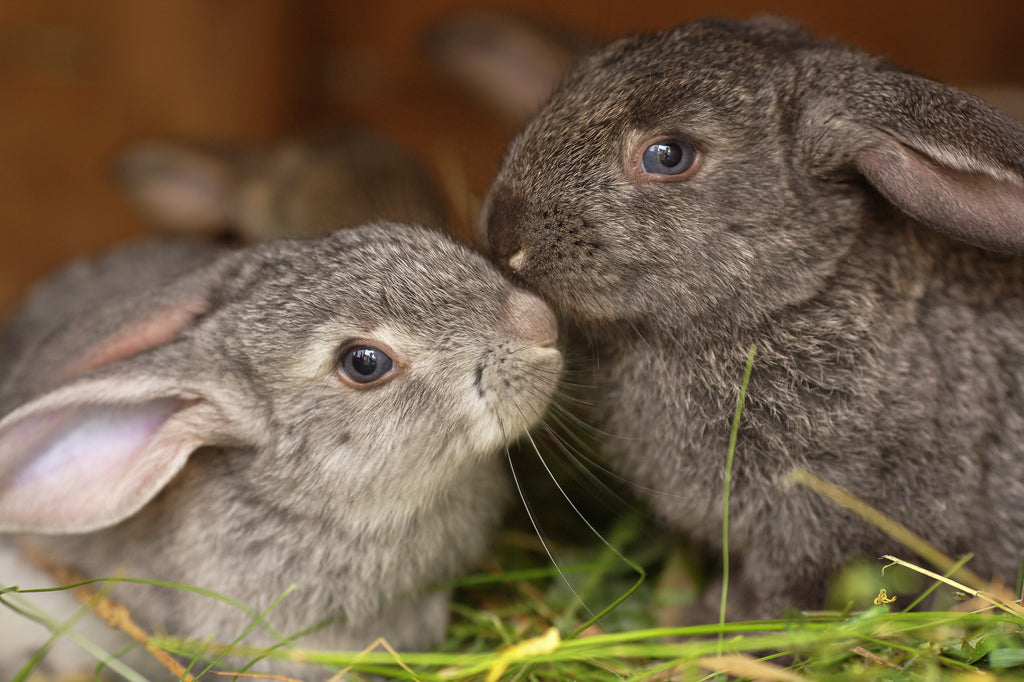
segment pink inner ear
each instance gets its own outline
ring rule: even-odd
[[[1024,187],[1010,181],[999,179],[985,173],[958,170],[941,165],[892,139],[883,144],[862,150],[855,155],[854,161],[858,168],[877,190],[898,208],[931,228],[955,238],[986,249],[1017,255],[1024,254]]]
[[[178,336],[200,315],[209,310],[209,303],[205,300],[193,300],[177,306],[160,310],[158,314],[134,322],[125,326],[112,336],[85,352],[79,361],[68,367],[54,380],[54,384],[58,384],[103,366],[122,360],[172,341]]]
[[[108,526],[130,516],[152,498],[181,469],[197,443],[185,433],[165,433],[163,427],[174,414],[187,405],[186,401],[174,397],[127,405],[79,404],[44,410],[15,419],[0,431],[0,462],[4,462],[4,474],[0,483],[0,531],[59,533],[84,532]]]
[[[190,232],[202,232],[225,223],[228,218],[224,210],[229,201],[222,186],[213,184],[203,184],[197,179],[159,181],[137,189],[139,199],[158,219]]]
[[[230,163],[219,154],[169,143],[149,142],[130,149],[118,158],[115,167],[119,180],[143,208],[157,221],[181,230],[199,232],[220,226],[227,220],[231,202],[232,176]]]

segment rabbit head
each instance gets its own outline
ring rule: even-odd
[[[0,393],[6,414],[0,422],[0,530],[55,535],[45,546],[87,575],[109,575],[122,566],[132,575],[211,588],[263,609],[292,582],[303,584],[305,596],[279,606],[271,617],[281,629],[301,629],[329,617],[343,621],[319,636],[322,647],[364,646],[380,635],[400,647],[422,647],[437,641],[446,623],[443,592],[422,601],[418,593],[433,582],[453,576],[479,557],[504,505],[505,483],[495,451],[540,419],[562,368],[552,312],[537,297],[512,288],[486,260],[441,235],[388,223],[342,231],[321,239],[265,243],[237,251],[203,249],[186,243],[158,243],[123,249],[92,263],[76,265],[38,288],[10,325],[3,350],[16,355]],[[182,635],[234,637],[248,617],[181,594],[162,595],[125,593],[132,609]]]
[[[114,177],[134,201],[156,224],[177,232],[206,233],[226,228],[250,242],[284,237],[323,236],[337,229],[379,220],[424,224],[438,228],[445,220],[445,203],[431,176],[412,153],[386,137],[362,128],[347,128],[323,137],[287,139],[270,144],[219,148],[159,139],[140,143],[120,153],[113,163]]]
[[[893,208],[934,229],[983,247],[1015,253],[1024,251],[1022,183],[1024,139],[1020,126],[978,99],[893,66],[853,48],[816,38],[780,20],[763,19],[742,23],[713,20],[695,22],[656,35],[621,39],[581,62],[510,147],[478,222],[481,238],[495,258],[520,280],[558,306],[568,316],[586,322],[626,319],[680,323],[724,316],[749,322],[806,296],[834,271],[834,265],[860,238],[863,224]]]

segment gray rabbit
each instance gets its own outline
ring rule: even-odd
[[[748,346],[758,348],[737,447],[729,531],[740,566],[733,574],[734,616],[777,616],[785,606],[821,607],[828,578],[847,559],[861,552],[872,558],[899,548],[880,533],[807,490],[785,485],[788,471],[800,466],[851,491],[952,554],[975,552],[974,569],[1012,580],[1024,549],[1024,261],[1008,254],[1024,253],[1024,128],[976,98],[774,18],[738,23],[710,18],[650,36],[624,38],[581,61],[511,145],[479,218],[480,235],[493,258],[520,284],[540,294],[597,349],[595,426],[610,434],[604,447],[608,462],[632,482],[665,522],[717,546],[721,538],[724,464]]]
[[[380,635],[399,649],[422,648],[440,641],[447,618],[447,592],[423,590],[460,572],[480,558],[507,496],[502,460],[494,452],[539,420],[561,374],[554,315],[540,299],[514,288],[482,257],[438,234],[393,223],[343,230],[322,239],[268,242],[237,251],[189,241],[143,243],[68,268],[37,287],[8,327],[0,349],[4,364],[0,388],[0,531],[28,533],[50,554],[88,576],[124,574],[210,588],[262,611],[293,582],[301,586],[268,615],[269,624],[285,635],[330,619],[328,626],[299,641],[308,648],[361,649]],[[180,636],[231,641],[251,622],[247,615],[213,600],[178,590],[122,584],[112,593],[141,620]]]
[[[345,127],[321,136],[287,138],[264,145],[215,146],[169,140],[153,140],[132,145],[116,156],[112,165],[115,179],[141,209],[159,225],[171,231],[198,234],[226,228],[250,243],[283,237],[322,236],[341,227],[350,227],[381,220],[441,227],[445,222],[445,202],[428,171],[419,163],[414,154],[391,139],[363,127]]]

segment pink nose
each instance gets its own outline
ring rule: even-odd
[[[558,338],[557,321],[551,309],[539,298],[531,294],[517,290],[511,295],[506,303],[500,325],[501,330],[531,345],[546,347],[555,347]]]

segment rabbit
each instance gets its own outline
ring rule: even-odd
[[[605,462],[634,486],[659,520],[721,552],[725,461],[749,346],[757,347],[735,452],[728,531],[733,559],[729,618],[776,617],[788,607],[821,608],[830,576],[853,556],[896,553],[900,547],[868,524],[804,488],[786,484],[796,466],[849,490],[951,554],[974,552],[973,569],[1012,580],[1024,549],[1024,259],[1024,128],[983,101],[842,44],[815,37],[788,21],[766,17],[740,22],[706,18],[652,35],[622,38],[582,60],[510,145],[478,217],[478,233],[489,255],[514,281],[550,302],[571,334],[569,348],[591,345],[596,356],[593,425],[607,434],[601,446]]]
[[[169,140],[148,140],[128,147],[115,156],[111,165],[114,180],[156,225],[175,233],[208,234],[226,228],[234,236],[251,243],[270,239],[325,235],[338,228],[382,220],[439,227],[445,225],[445,201],[428,171],[418,162],[414,154],[383,135],[362,127],[349,126],[321,136],[288,138],[264,145],[213,146]]]
[[[562,372],[555,317],[540,298],[512,287],[482,256],[440,234],[422,228],[383,223],[348,229],[318,239],[278,240],[236,250],[205,241],[153,241],[124,247],[96,260],[75,264],[39,285],[8,325],[0,347],[4,363],[0,391],[0,532],[25,534],[49,555],[87,577],[123,574],[208,588],[263,611],[294,582],[300,586],[265,617],[272,627],[286,636],[329,619],[327,626],[299,640],[301,646],[331,650],[361,649],[382,636],[397,649],[421,649],[439,642],[446,626],[448,591],[427,589],[479,561],[506,502],[507,484],[498,450],[539,420]],[[248,615],[212,599],[174,589],[120,583],[111,594],[140,620],[176,636],[231,642],[251,622]],[[264,646],[276,640],[254,632],[247,642]],[[300,675],[295,663],[269,668]]]

